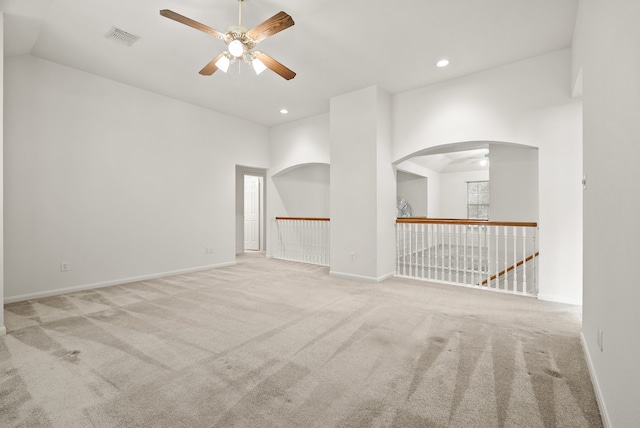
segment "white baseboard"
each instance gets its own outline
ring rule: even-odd
[[[538,300],[560,303],[579,306],[582,306],[582,302],[580,298],[578,300],[561,296],[549,294],[545,294],[539,293],[537,296]]]
[[[603,424],[605,428],[611,428],[612,426],[608,414],[603,395],[599,386],[598,380],[588,348],[586,344],[586,340],[582,331],[580,337],[584,355],[587,365],[594,390],[602,419]]]
[[[395,276],[395,272],[391,272],[382,276],[376,278],[345,273],[340,272],[330,271],[329,275],[341,278],[353,280],[362,282],[377,283],[381,282],[394,276]]]
[[[70,293],[74,292],[130,283],[159,278],[189,273],[235,265],[236,261],[217,264],[166,272],[120,279],[82,285],[27,294],[15,296],[5,297],[4,304],[34,299]]]

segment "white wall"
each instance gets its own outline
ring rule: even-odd
[[[5,231],[6,271],[5,298],[16,299],[68,289],[122,281],[133,278],[233,263],[235,259],[235,164],[268,167],[268,133],[267,128],[28,56],[8,59],[5,65],[5,179]],[[60,272],[61,261],[69,262],[69,272]],[[205,245],[214,247],[214,254],[204,254]]]
[[[584,126],[584,172],[587,177],[587,187],[584,193],[584,291],[583,326],[584,342],[601,404],[601,412],[608,427],[626,427],[637,426],[640,419],[640,371],[637,366],[640,359],[640,289],[637,278],[637,267],[640,256],[640,229],[638,221],[640,206],[640,193],[637,186],[640,181],[640,61],[640,27],[637,20],[640,15],[640,2],[633,0],[581,1],[573,44],[581,47],[575,58],[577,62],[574,68],[583,68]],[[598,328],[604,332],[602,351],[597,342]]]
[[[581,102],[570,98],[571,64],[571,51],[564,50],[520,62],[394,96],[393,122],[394,136],[394,160],[399,161],[426,148],[461,142],[486,141],[517,143],[539,148],[539,191],[540,233],[539,237],[540,261],[540,297],[544,299],[581,304],[582,264],[580,259],[581,245],[582,194],[579,185],[582,175],[581,152]]]
[[[545,141],[536,141],[534,145],[520,140],[526,138],[527,125],[522,123],[530,114],[575,102],[570,96],[571,53],[568,49],[556,52],[418,89],[394,95],[394,159],[401,159],[426,148],[455,143],[476,141],[519,143],[536,147],[544,145]],[[566,127],[576,127],[573,122]]]
[[[538,149],[512,145],[490,144],[490,220],[497,221],[538,222],[538,201],[539,197],[538,182]]]
[[[406,200],[413,210],[413,216],[427,216],[428,188],[428,178],[397,170],[397,198]]]
[[[428,217],[436,218],[441,217],[440,200],[440,173],[413,162],[409,159],[397,164],[397,172],[404,172],[418,176],[423,177],[427,180],[427,211],[425,215]]]
[[[440,173],[440,217],[444,218],[467,219],[467,182],[472,181],[489,181],[489,171],[488,170],[445,173]]]
[[[273,127],[269,132],[269,141],[271,164],[270,175],[277,175],[289,168],[311,163],[330,164],[330,143],[329,114],[323,114]]]
[[[539,170],[539,245],[540,287],[539,298],[581,305],[582,301],[582,189],[581,183],[582,173],[582,109],[580,103],[572,103],[550,108],[531,115],[524,121],[527,135],[523,134],[522,141],[542,141],[546,143],[538,150]],[[578,124],[574,130],[569,124]]]

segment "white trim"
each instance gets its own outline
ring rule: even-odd
[[[582,306],[582,302],[581,299],[578,300],[561,296],[550,294],[538,294],[537,298],[540,300],[558,303],[568,304],[571,305]]]
[[[4,304],[34,299],[70,293],[80,291],[105,287],[109,286],[127,284],[141,281],[201,271],[211,269],[236,265],[235,261],[223,263],[173,271],[133,277],[95,283],[76,286],[21,295],[8,297],[4,299]]]
[[[5,326],[1,326],[3,327],[0,327],[0,336],[2,336],[6,335],[7,331]]]
[[[608,414],[603,395],[599,385],[597,377],[590,354],[587,346],[585,337],[584,332],[580,332],[580,337],[584,355],[592,383],[602,419],[603,424],[605,428],[611,428],[612,426]]]
[[[331,271],[330,270],[329,275],[331,276],[363,282],[378,283],[395,276],[395,271],[384,275],[377,278],[357,275],[339,272]]]

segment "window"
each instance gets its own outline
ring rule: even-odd
[[[467,182],[467,215],[468,219],[474,219],[489,220],[489,181],[476,181],[474,182]]]

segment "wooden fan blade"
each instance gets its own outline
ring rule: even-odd
[[[210,27],[179,14],[167,9],[163,9],[165,10],[160,10],[160,15],[178,22],[196,29],[204,32],[220,39],[224,39],[224,34]]]
[[[203,68],[199,71],[199,74],[206,76],[210,76],[218,70],[218,66],[217,68],[216,63],[223,55],[224,57],[224,53],[221,53],[212,60]]]
[[[289,80],[293,79],[296,75],[296,73],[274,59],[267,55],[261,52],[256,54],[256,56],[265,66],[285,79]]]
[[[266,38],[292,26],[295,24],[291,16],[282,11],[261,23],[247,32],[247,35],[257,43]]]

